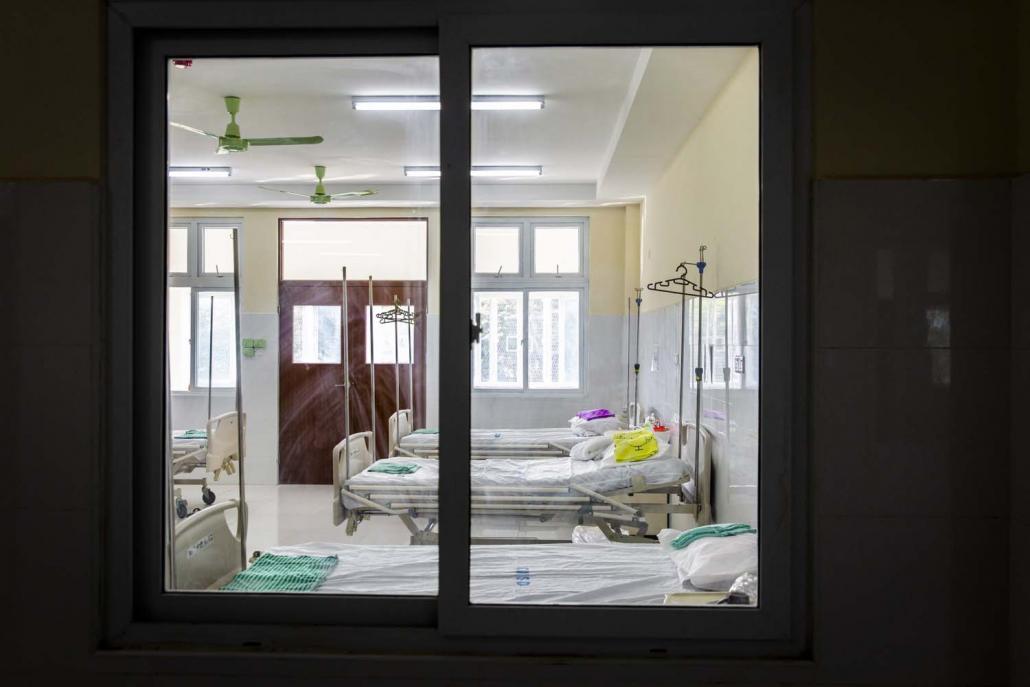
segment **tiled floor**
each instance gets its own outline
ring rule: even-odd
[[[246,487],[249,521],[247,541],[249,552],[262,551],[277,545],[291,545],[312,542],[351,544],[409,544],[409,533],[398,518],[383,516],[363,521],[351,537],[346,534],[345,525],[333,526],[331,515],[332,485],[299,485],[255,486]],[[473,522],[472,533],[477,537],[559,539],[569,541],[574,522],[541,522],[534,520],[497,517],[485,522]],[[212,483],[217,503],[237,497],[237,487],[233,485]],[[201,504],[199,487],[183,487],[183,494],[188,500],[191,508]],[[235,513],[227,516],[231,528],[235,528]]]

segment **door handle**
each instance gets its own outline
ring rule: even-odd
[[[476,312],[474,321],[470,322],[470,349],[472,344],[480,342],[480,336],[482,332],[481,321],[481,314]]]

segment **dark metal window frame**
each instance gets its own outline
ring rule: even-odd
[[[648,656],[804,656],[808,622],[807,488],[808,366],[808,8],[787,0],[679,3],[568,2],[559,6],[533,0],[494,11],[469,2],[391,3],[388,11],[375,2],[267,2],[251,4],[243,17],[238,2],[111,1],[108,22],[108,166],[107,170],[105,407],[103,440],[102,632],[107,646],[251,644],[282,648],[333,649],[356,653],[411,653]],[[164,592],[164,466],[152,458],[164,444],[165,398],[164,390],[165,120],[166,58],[173,57],[439,55],[442,110],[458,114],[441,117],[441,393],[452,411],[441,418],[441,451],[451,455],[468,454],[471,380],[468,374],[468,306],[471,288],[470,116],[470,51],[476,47],[706,45],[758,45],[761,50],[761,150],[762,379],[760,493],[762,600],[759,609],[473,606],[468,601],[469,474],[463,461],[443,461],[441,482],[440,593],[438,598],[222,595]]]

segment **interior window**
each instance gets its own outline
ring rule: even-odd
[[[520,262],[521,245],[520,232],[520,226],[475,226],[474,231],[474,269],[476,273],[501,275],[506,274],[517,274],[521,271]]]
[[[534,271],[538,274],[567,274],[580,272],[580,232],[578,226],[544,226],[538,225],[533,228],[534,243],[533,247],[534,255]]]
[[[234,269],[233,243],[232,236],[233,229],[229,227],[221,227],[201,226],[202,238],[203,274],[231,274]]]
[[[529,292],[528,333],[529,389],[575,389],[579,387],[580,367],[580,313],[579,292],[573,291]]]
[[[188,239],[189,229],[188,225],[171,225],[168,229],[168,270],[169,274],[185,274],[189,272],[188,261],[189,250],[188,247]]]
[[[197,305],[196,309],[197,317],[196,327],[197,339],[201,344],[195,357],[195,385],[202,388],[211,387],[236,387],[236,364],[235,297],[232,291],[220,290],[198,290],[196,293]]]

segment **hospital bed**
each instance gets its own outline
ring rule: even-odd
[[[223,471],[227,474],[235,473],[235,463],[239,460],[237,420],[237,412],[231,411],[210,419],[202,436],[192,436],[180,433],[178,439],[173,432],[171,469],[173,484],[175,488],[175,510],[179,519],[189,516],[188,504],[181,492],[181,486],[200,485],[203,501],[207,506],[215,502],[215,493],[208,487],[207,474],[214,473],[216,481]],[[243,420],[245,429],[246,417],[244,413]],[[199,471],[199,478],[193,475]]]
[[[484,457],[468,462],[471,482],[470,509],[473,518],[502,517],[548,520],[561,515],[581,524],[597,526],[612,542],[649,542],[647,513],[692,514],[700,525],[709,520],[712,466],[710,433],[702,427],[699,495],[691,476],[692,457],[676,458],[672,447],[667,445],[662,453],[645,461],[609,465],[605,460],[580,461],[564,456],[540,457],[533,460],[508,456]],[[332,456],[333,485],[332,516],[334,526],[346,523],[346,533],[351,536],[361,523],[373,517],[398,517],[409,531],[412,544],[433,544],[437,541],[439,458],[401,457],[373,461],[371,451],[372,433],[361,431],[335,446]],[[419,468],[408,475],[370,471],[374,463],[414,464]],[[692,425],[682,434],[685,445],[692,446]],[[635,497],[654,494],[666,496],[658,502]],[[494,538],[477,541],[500,543]],[[425,520],[423,527],[415,521]]]
[[[473,545],[471,549],[470,600],[475,603],[522,604],[588,604],[655,605],[665,603],[667,595],[694,590],[680,580],[674,563],[664,547],[623,544],[594,544],[568,543],[497,546]],[[309,543],[300,545],[272,547],[265,553],[283,556],[337,556],[336,566],[313,592],[322,594],[432,596],[438,593],[438,546],[356,545],[329,543]],[[228,501],[190,516],[178,525],[176,533],[174,588],[180,590],[219,590],[240,571],[239,530],[231,530],[225,516],[238,507],[237,501]]]
[[[574,445],[591,437],[577,435],[568,426],[548,428],[494,429],[472,429],[470,434],[472,459],[487,458],[498,456],[530,458],[568,455]],[[439,435],[437,431],[421,430],[412,431],[411,411],[406,409],[393,413],[388,420],[389,433],[388,456],[435,457],[439,455]]]

